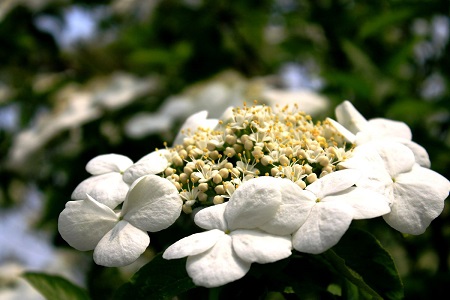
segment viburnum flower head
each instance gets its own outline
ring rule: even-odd
[[[71,201],[67,202],[66,207],[61,213],[58,220],[58,228],[61,235],[71,246],[80,251],[94,250],[94,260],[97,264],[110,267],[127,265],[135,261],[146,249],[150,242],[147,231],[154,232],[162,230],[172,225],[181,213],[182,201],[177,190],[170,181],[155,175],[147,175],[140,178],[133,183],[128,192],[121,211],[117,213],[108,206],[97,201],[89,195],[83,200]]]
[[[135,163],[125,156],[114,154],[101,155],[91,160],[85,168],[93,175],[78,185],[58,220],[59,231],[68,244],[81,251],[94,250],[94,262],[106,266],[122,266],[132,263],[143,253],[150,243],[149,233],[165,229],[175,222],[182,210],[185,214],[195,213],[193,222],[205,231],[185,237],[168,247],[163,254],[163,259],[176,259],[186,257],[186,271],[197,286],[218,287],[244,277],[253,263],[272,263],[289,257],[294,249],[300,252],[314,254],[323,253],[338,243],[354,219],[367,219],[381,216],[394,228],[404,233],[419,234],[441,213],[450,189],[450,182],[442,176],[428,169],[430,163],[425,149],[413,142],[411,132],[406,124],[385,119],[366,120],[347,100],[336,109],[338,122],[331,119],[316,123],[296,105],[273,108],[262,105],[245,106],[227,109],[220,120],[207,118],[207,112],[203,111],[188,118],[176,138],[173,146],[150,153]]]

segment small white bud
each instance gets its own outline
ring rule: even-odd
[[[314,173],[309,174],[307,177],[306,176],[308,183],[312,183],[316,181],[317,179],[317,175]]]
[[[213,198],[213,202],[216,206],[218,204],[222,204],[224,202],[224,198],[221,196],[216,196]]]
[[[223,168],[219,170],[219,175],[223,178],[221,179],[225,179],[228,178],[229,174],[229,170],[225,168]]]
[[[198,185],[198,189],[202,192],[206,192],[207,191],[209,187],[207,183],[201,183]]]
[[[217,184],[220,184],[218,183],[222,182],[222,178],[219,174],[215,174],[213,177],[213,182]]]

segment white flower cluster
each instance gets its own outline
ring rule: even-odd
[[[166,228],[175,222],[181,212],[194,213],[194,222],[206,231],[188,236],[168,247],[162,256],[167,260],[187,257],[186,270],[196,285],[208,287],[216,287],[242,278],[248,271],[252,263],[270,263],[289,257],[293,249],[301,252],[315,254],[321,253],[337,244],[354,219],[366,219],[382,216],[390,226],[404,233],[421,234],[442,211],[450,189],[450,181],[429,169],[430,163],[426,151],[411,140],[411,130],[403,123],[383,119],[367,120],[347,101],[336,108],[337,121],[330,119],[315,123],[295,106],[291,110],[287,107],[247,106],[228,109],[220,120],[207,119],[207,112],[192,115],[183,126],[172,147],[150,153],[135,163],[123,156],[114,154],[102,155],[91,160],[86,168],[93,176],[79,184],[59,219],[59,230],[63,238],[73,247],[80,250],[94,250],[94,260],[99,264],[107,266],[119,266],[128,264],[137,259],[150,243],[146,231],[155,232]]]

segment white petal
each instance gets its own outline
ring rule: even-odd
[[[204,252],[208,250],[214,246],[218,240],[222,238],[225,234],[222,230],[214,229],[209,231],[193,234],[182,239],[173,244],[167,248],[163,254],[163,259],[176,259],[188,256],[196,255]]]
[[[230,106],[226,108],[222,114],[219,119],[223,121],[225,124],[231,121],[234,116],[233,110],[236,108],[232,106]]]
[[[148,175],[141,178],[130,190],[124,203],[124,206],[121,213],[124,219],[128,221],[135,226],[145,231],[155,232],[166,228],[173,224],[180,215],[183,203],[175,186],[168,180],[155,175]]]
[[[138,161],[127,169],[125,171],[123,174],[123,180],[130,184],[140,177],[146,175],[153,174],[157,174],[163,172],[169,165],[166,155],[167,150],[158,150],[153,152],[152,152],[143,157]]]
[[[444,177],[433,171],[416,165],[411,172],[402,174],[396,177],[396,181],[394,184],[394,194],[395,200],[391,208],[392,212],[384,216],[385,221],[394,228],[404,233],[413,234],[422,234],[433,220],[441,213],[444,207],[444,200],[448,197],[450,185],[449,181]]]
[[[392,179],[385,167],[383,160],[374,147],[370,143],[355,147],[353,152],[353,156],[349,159],[339,164],[339,166],[351,169],[357,169],[363,174],[356,184],[359,187],[366,188],[379,193],[382,194],[389,199],[390,204],[393,200],[392,183]]]
[[[90,160],[86,166],[86,170],[93,175],[98,175],[111,172],[115,172],[120,173],[124,171],[133,164],[132,160],[125,156],[116,154],[106,154],[104,155],[100,155]]]
[[[411,140],[412,138],[412,134],[410,129],[406,123],[387,119],[381,118],[376,118],[368,121],[369,125],[368,128],[379,137],[394,137],[406,139]]]
[[[351,132],[355,134],[363,130],[368,126],[368,122],[359,112],[352,104],[352,103],[348,101],[344,101],[344,102],[337,106],[335,110],[337,121],[341,124]]]
[[[402,144],[394,142],[390,142],[383,140],[369,143],[374,146],[380,155],[384,162],[385,167],[391,177],[395,177],[398,174],[409,172],[415,164],[415,158],[413,152],[407,147]]]
[[[78,250],[83,251],[94,249],[97,244],[100,240],[118,221],[118,216],[108,207],[96,201],[88,196],[87,200],[70,201],[66,203],[66,206],[59,216],[58,223],[58,230],[65,241],[71,246]]]
[[[297,185],[288,179],[280,179],[278,186],[282,195],[282,202],[273,218],[259,227],[261,229],[272,234],[283,235],[290,234],[297,230],[304,222],[309,214],[310,211],[315,204],[316,197],[311,193],[305,192]]]
[[[397,139],[392,139],[392,141],[401,143],[410,149],[413,153],[415,158],[415,162],[421,166],[424,167],[429,168],[431,164],[428,153],[427,152],[425,148],[418,144],[414,142],[409,140],[396,138]]]
[[[373,146],[373,144],[362,144],[364,145],[359,145],[355,147],[351,153],[351,157],[342,162],[338,164],[346,168],[359,169],[365,169],[368,164],[372,165],[370,167],[377,165],[383,165],[383,160],[378,152],[376,147]]]
[[[330,118],[325,119],[333,126],[335,130],[343,136],[347,142],[352,143],[352,144],[355,143],[356,138],[355,134],[354,134],[347,129],[339,123],[336,121]]]
[[[115,173],[108,173],[100,175],[92,176],[81,182],[75,189],[72,194],[71,198],[74,200],[81,200],[87,198],[86,194],[88,194],[99,202],[104,204],[111,208],[115,208],[116,206],[120,204],[124,201],[129,188],[128,184],[122,180],[122,175],[114,172]]]
[[[201,210],[195,214],[194,221],[198,226],[204,229],[210,230],[215,229],[219,229],[222,231],[228,231],[228,226],[224,216],[224,212],[228,202],[224,203],[208,207]]]
[[[311,184],[306,187],[306,191],[307,190],[313,193],[320,199],[328,195],[334,194],[347,189],[352,186],[361,178],[363,174],[359,170],[353,169],[346,169],[344,170],[340,170],[329,174],[317,180]]]
[[[309,217],[306,221],[293,236],[293,247],[298,251],[307,253],[316,254],[322,253],[337,244],[348,228],[351,223],[353,216],[353,209],[345,204],[337,202],[319,202],[312,210]]]
[[[268,234],[262,231],[254,230],[235,230],[229,234],[232,238],[232,244],[234,250],[240,258],[247,262],[268,263],[274,262],[289,257],[291,254],[292,246],[291,235],[285,235],[281,236]]]
[[[101,239],[94,251],[94,261],[99,265],[110,267],[126,266],[134,262],[146,249],[150,243],[150,239],[147,233],[135,227],[126,221],[122,220]]]
[[[240,185],[233,194],[230,199],[224,213],[230,230],[233,230],[238,228],[242,229],[259,227],[274,217],[281,203],[281,193],[277,186],[279,179],[272,177],[265,176],[249,180]]]
[[[239,279],[243,277],[249,270],[251,264],[239,258],[232,248],[232,238],[228,235],[224,235],[211,249],[206,252],[193,256],[188,257],[186,265],[187,272],[197,286],[201,286],[209,288],[221,286]]]
[[[218,125],[218,119],[207,119],[208,112],[205,110],[194,114],[187,118],[185,122],[182,126],[173,143],[173,145],[178,145],[183,143],[183,140],[187,133],[190,132],[194,133],[199,128],[209,129],[208,128],[212,129]]]
[[[357,187],[352,187],[338,194],[325,197],[322,201],[340,201],[344,202],[349,205],[354,209],[353,219],[364,219],[373,218],[384,215],[390,212],[389,199],[383,195],[377,192],[368,189]]]

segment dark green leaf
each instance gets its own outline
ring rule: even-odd
[[[381,245],[375,237],[365,231],[354,229],[350,229],[343,237],[339,243],[333,249],[334,253],[332,255],[338,256],[349,269],[350,273],[358,273],[354,276],[360,276],[364,282],[384,299],[403,299],[403,286],[392,258],[386,250]],[[350,281],[355,284],[351,279]]]
[[[346,55],[348,59],[351,63],[354,69],[358,72],[359,76],[370,78],[377,77],[379,73],[379,71],[376,65],[366,51],[358,45],[350,40],[345,40],[345,38],[342,42],[342,48]]]
[[[288,265],[281,276],[277,275],[284,284],[284,289],[282,291],[287,294],[290,292],[294,293],[301,299],[332,299],[334,295],[327,288],[334,283],[334,276],[332,269],[328,261],[317,255],[302,254],[296,253],[293,256]]]
[[[414,15],[415,11],[407,8],[399,10],[398,9],[384,12],[380,14],[375,14],[374,17],[367,19],[365,23],[361,27],[359,34],[360,38],[366,38],[383,32],[386,28],[395,24],[398,24],[404,21],[410,19]]]
[[[66,279],[62,277],[58,276],[40,273],[28,272],[23,275],[24,278],[48,300],[81,300],[90,299],[86,291],[82,288],[72,283]]]
[[[359,274],[346,265],[346,261],[340,257],[332,250],[329,250],[323,254],[323,255],[340,274],[345,277],[345,279],[351,283],[349,290],[354,294],[356,293],[353,290],[353,285],[359,288],[362,293],[368,295],[373,299],[383,299],[373,288],[369,286]]]
[[[114,299],[150,299],[158,300],[171,299],[176,296],[195,287],[196,287],[187,273],[185,269],[186,259],[166,260],[162,258],[162,254],[158,254],[146,265],[139,270],[132,278],[129,283],[124,284],[116,293]]]

